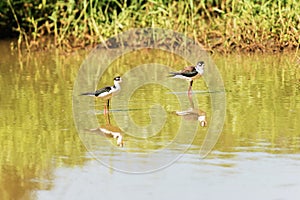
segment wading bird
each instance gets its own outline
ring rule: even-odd
[[[190,82],[190,84],[188,89],[188,93],[189,97],[191,95],[192,85],[194,80],[200,78],[204,73],[204,66],[205,66],[203,61],[199,61],[196,66],[190,66],[186,67],[180,71],[176,72],[170,72],[170,77],[175,78],[184,79]]]
[[[118,76],[114,78],[114,85],[112,86],[107,86],[101,89],[97,90],[94,92],[90,92],[82,93],[81,95],[89,96],[93,96],[97,98],[101,98],[102,99],[107,100],[107,104],[104,107],[104,114],[107,114],[109,111],[109,103],[112,96],[119,92],[121,89],[120,84],[122,81],[121,77],[119,76]]]

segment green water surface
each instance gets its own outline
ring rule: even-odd
[[[125,195],[132,199],[172,198],[181,199],[187,196],[192,200],[204,194],[208,198],[221,198],[228,194],[231,199],[247,198],[249,193],[249,199],[257,197],[253,190],[260,190],[263,199],[286,197],[290,199],[295,195],[299,195],[300,181],[300,66],[294,53],[267,55],[241,55],[235,54],[227,56],[216,55],[212,57],[222,76],[226,91],[226,116],[223,131],[215,147],[205,160],[200,160],[199,151],[210,123],[211,109],[209,93],[196,93],[207,89],[203,80],[195,81],[193,97],[200,109],[207,114],[208,127],[199,127],[196,136],[190,145],[187,138],[181,137],[178,145],[168,149],[168,154],[178,154],[177,147],[191,145],[188,151],[183,154],[181,159],[173,163],[170,167],[151,174],[134,176],[117,172],[102,165],[97,159],[97,155],[110,160],[113,167],[131,162],[119,152],[136,152],[145,153],[165,148],[175,138],[181,122],[184,120],[185,125],[198,123],[194,120],[185,120],[175,115],[175,111],[190,108],[189,98],[181,108],[176,98],[168,89],[152,84],[141,87],[132,97],[127,106],[121,103],[113,105],[116,115],[122,115],[125,108],[135,123],[142,126],[150,123],[149,109],[154,105],[158,104],[165,108],[167,119],[159,133],[149,139],[136,139],[134,133],[124,136],[125,145],[122,150],[116,151],[115,139],[102,137],[96,133],[85,133],[86,139],[92,143],[97,139],[96,145],[108,140],[113,146],[88,148],[79,136],[74,122],[72,106],[73,88],[79,68],[89,51],[81,51],[68,54],[58,51],[29,53],[21,57],[9,50],[9,45],[5,42],[0,42],[0,54],[0,199],[110,199],[121,198]],[[132,67],[130,61],[122,68],[111,67],[99,82],[99,86],[110,84],[115,73],[121,75]],[[106,125],[105,117],[101,114],[104,102],[91,100],[96,104],[83,112],[98,112],[97,117],[99,125]],[[146,163],[142,156],[131,164]],[[112,114],[110,124],[116,128],[118,125]],[[241,191],[230,195],[225,192],[235,188]],[[184,83],[186,87],[177,89],[179,93],[187,90],[188,83]],[[238,187],[233,179],[241,183]],[[120,188],[116,194],[113,188]],[[175,67],[180,68],[180,60]],[[164,60],[161,58],[157,57],[157,61]],[[147,56],[141,57],[147,60]]]

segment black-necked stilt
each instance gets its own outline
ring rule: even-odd
[[[121,77],[119,76],[118,76],[114,78],[114,85],[112,86],[107,86],[98,90],[97,90],[94,92],[89,92],[83,93],[80,95],[91,96],[92,96],[106,100],[107,100],[107,103],[104,108],[104,114],[107,114],[109,110],[109,102],[112,96],[119,92],[121,89],[120,84],[122,81]]]
[[[182,70],[177,72],[170,72],[170,77],[175,78],[185,79],[186,80],[190,82],[190,84],[188,90],[188,95],[191,95],[191,91],[193,82],[194,80],[201,77],[204,73],[204,66],[205,66],[203,61],[199,61],[196,66],[190,66],[186,67]]]

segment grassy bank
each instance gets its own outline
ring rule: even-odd
[[[293,0],[274,1],[270,0],[219,0],[177,1],[165,0],[151,1],[135,0],[131,1],[87,0],[76,1],[72,0],[65,1],[51,0],[23,0],[17,1],[7,0],[0,3],[1,30],[6,30],[1,33],[2,38],[9,35],[19,38],[15,45],[19,48],[34,49],[42,49],[56,47],[67,49],[82,48],[96,44],[108,38],[131,28],[155,27],[171,29],[185,34],[202,44],[208,49],[220,52],[242,51],[251,52],[262,51],[260,52],[281,51],[287,49],[298,49],[300,45],[300,2]]]

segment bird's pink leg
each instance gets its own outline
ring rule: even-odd
[[[188,98],[192,109],[193,108],[194,110],[194,105],[192,97],[192,95],[191,91],[189,95],[188,93]]]
[[[109,112],[109,100],[108,98],[107,103],[104,107],[104,115],[107,115]]]
[[[108,113],[107,105],[104,106],[104,112],[103,110],[104,115],[107,115]]]
[[[110,125],[110,118],[109,111],[106,115],[104,114],[105,119],[106,121],[106,125]]]
[[[191,86],[190,88],[189,86],[188,93],[188,97],[191,98],[192,96]]]

